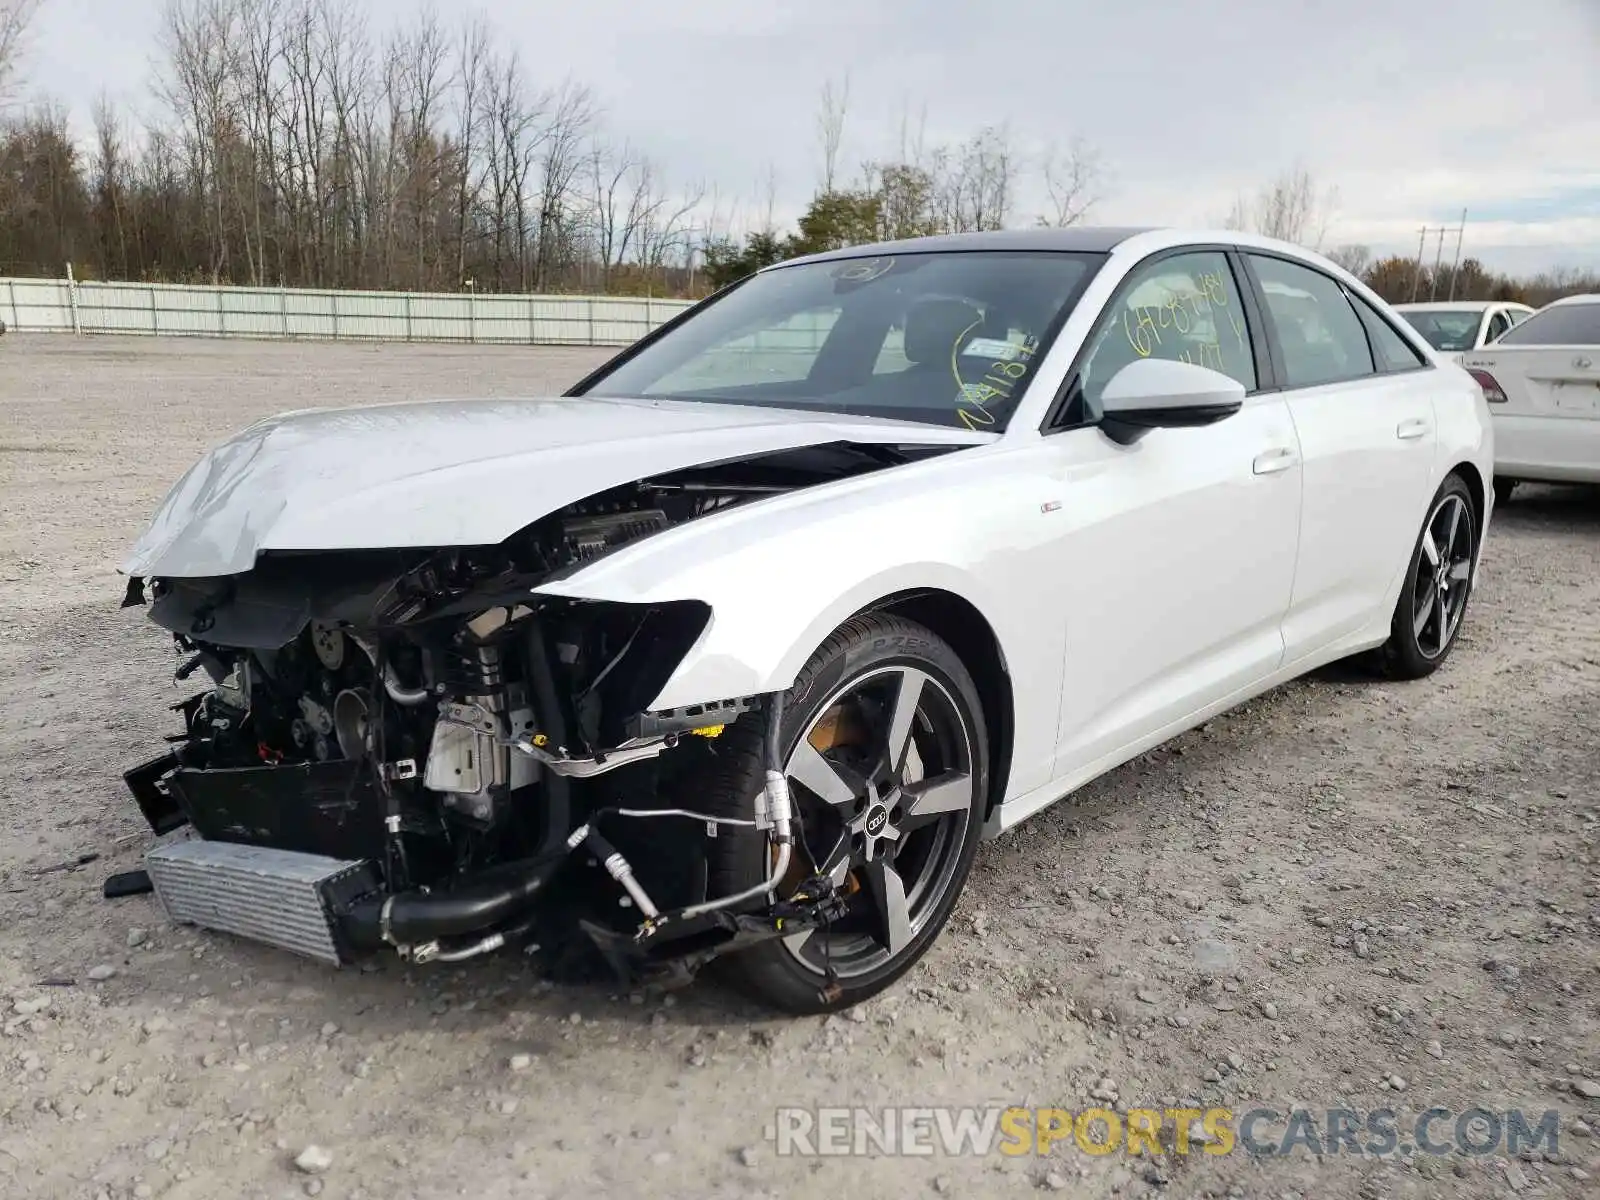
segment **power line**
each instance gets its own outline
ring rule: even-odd
[[[1450,286],[1448,300],[1453,301],[1461,259],[1467,214],[1467,209],[1463,208],[1459,224],[1453,227],[1442,225],[1436,228],[1425,224],[1420,230],[1419,245],[1413,277],[1411,300],[1415,303],[1420,289],[1420,282],[1425,269],[1424,258],[1429,233],[1437,233],[1438,245],[1434,267],[1431,274],[1429,300],[1436,299],[1441,270],[1444,241],[1448,233],[1454,231],[1457,236],[1456,252],[1450,275]]]

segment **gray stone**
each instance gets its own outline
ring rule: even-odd
[[[318,1175],[326,1172],[333,1164],[333,1157],[330,1151],[316,1144],[307,1146],[294,1160],[296,1168],[306,1174]]]

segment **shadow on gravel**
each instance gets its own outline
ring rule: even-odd
[[[1495,506],[1491,531],[1491,539],[1496,525],[1503,528],[1544,529],[1556,528],[1556,532],[1591,535],[1600,531],[1600,486],[1540,484],[1521,484],[1507,503]]]

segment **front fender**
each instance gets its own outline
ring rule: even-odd
[[[970,574],[942,562],[908,561],[874,569],[866,563],[845,565],[835,555],[822,570],[799,566],[810,557],[786,540],[785,546],[757,547],[730,553],[707,546],[696,570],[674,570],[643,587],[617,585],[619,580],[588,579],[583,575],[539,588],[539,593],[579,599],[645,604],[694,599],[710,606],[711,616],[706,628],[648,707],[657,711],[787,689],[816,648],[848,618],[885,596],[916,589],[935,588],[955,594],[982,611],[992,611],[986,588]]]
[[[995,558],[1006,546],[964,487],[938,487],[941,463],[890,472],[902,478],[853,480],[778,497],[707,516],[622,547],[568,577],[541,585],[537,593],[568,598],[641,604],[696,600],[712,608],[709,624],[650,707],[659,710],[787,689],[817,645],[850,616],[886,596],[914,589],[938,588],[961,597],[986,615],[1002,611],[995,595]],[[997,628],[1006,658],[1016,649]]]
[[[709,624],[649,706],[656,711],[727,700],[788,688],[812,653],[846,619],[886,597],[926,588],[949,592],[977,609],[994,633],[1011,690],[1014,719],[1010,788],[1014,792],[1047,783],[1057,743],[1068,614],[1052,610],[1049,598],[1065,569],[1060,472],[1049,466],[1053,448],[1037,440],[1023,444],[986,446],[726,509],[618,548],[564,579],[549,581],[535,590],[543,595],[637,604],[697,600],[712,609]]]

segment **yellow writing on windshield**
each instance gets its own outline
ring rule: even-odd
[[[1012,400],[1017,383],[1027,375],[1037,346],[1032,338],[1020,343],[1011,343],[1017,357],[991,360],[982,378],[975,383],[962,380],[958,358],[958,349],[964,337],[964,333],[952,348],[950,364],[952,373],[958,385],[957,417],[968,430],[977,431],[996,423],[996,416],[989,406],[994,402]]]

